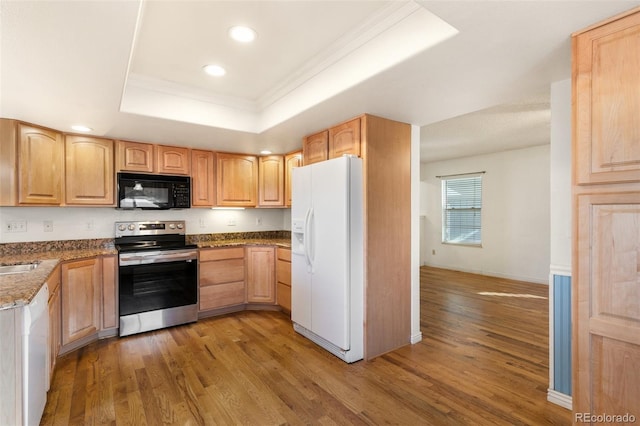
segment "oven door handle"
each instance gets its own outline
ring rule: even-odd
[[[188,250],[190,251],[163,252],[157,251],[141,252],[122,254],[119,257],[120,266],[126,266],[146,264],[163,263],[182,261],[197,260],[197,250]]]

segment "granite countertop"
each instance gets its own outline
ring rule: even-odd
[[[75,260],[105,255],[114,255],[118,252],[113,248],[90,248],[86,249],[67,250],[21,253],[0,256],[0,265],[8,265],[39,262],[38,267],[31,271],[23,273],[0,275],[0,309],[6,309],[24,306],[30,303],[33,298],[47,280],[54,269],[61,261]]]
[[[223,247],[246,246],[274,246],[286,248],[291,248],[291,240],[283,238],[238,238],[236,239],[231,239],[211,241],[201,241],[196,243],[199,248],[212,248]]]

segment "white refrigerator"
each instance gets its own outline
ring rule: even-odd
[[[363,219],[362,159],[346,156],[293,169],[292,182],[292,283],[292,303],[291,312],[294,329],[298,332],[348,363],[363,359],[364,346]]]

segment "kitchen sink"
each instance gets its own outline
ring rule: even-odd
[[[29,272],[37,268],[39,264],[37,261],[33,263],[20,264],[10,265],[0,265],[0,275],[15,274],[24,273]]]

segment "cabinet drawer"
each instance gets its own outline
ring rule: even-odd
[[[200,275],[199,282],[201,287],[211,285],[240,281],[244,281],[245,271],[244,259],[231,259],[227,260],[222,260],[214,262],[200,264]]]
[[[286,261],[278,260],[276,267],[276,275],[278,283],[288,284],[290,287],[291,283],[291,263]]]
[[[291,261],[291,250],[289,249],[281,248],[277,248],[277,258],[286,261]]]
[[[277,287],[277,304],[286,310],[291,311],[291,287],[278,282]]]
[[[200,250],[200,262],[214,261],[218,260],[244,258],[244,247],[235,247],[233,248],[207,249]]]
[[[241,281],[203,287],[200,288],[200,311],[228,306],[243,304],[245,299],[245,286],[244,281]]]

